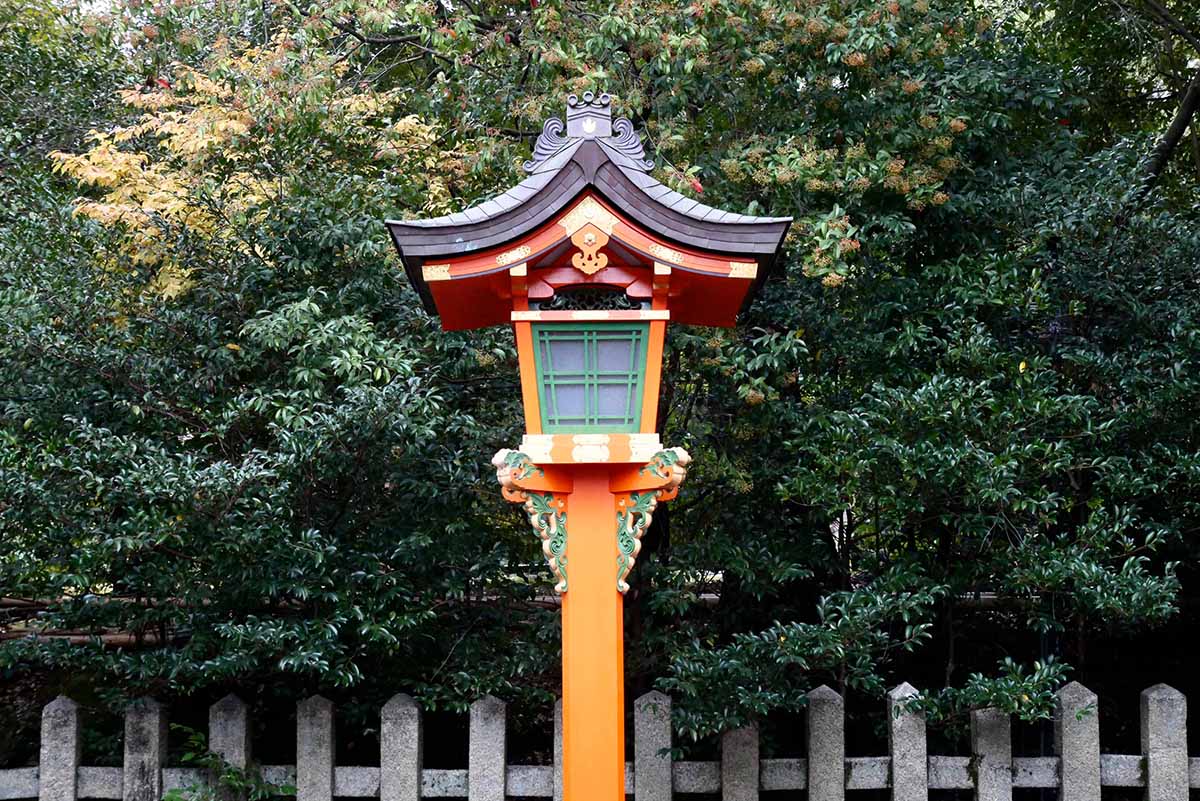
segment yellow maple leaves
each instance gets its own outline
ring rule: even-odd
[[[93,148],[81,154],[53,153],[57,171],[87,185],[105,190],[98,199],[82,198],[77,201],[75,213],[107,226],[121,226],[126,233],[126,254],[135,265],[160,265],[168,255],[162,237],[164,225],[211,226],[211,218],[201,213],[189,200],[186,186],[177,172],[160,163],[152,163],[147,153],[122,151],[112,135],[92,133]],[[180,280],[169,282],[176,295],[184,289]]]
[[[437,148],[438,130],[415,115],[395,115],[403,103],[405,89],[380,90],[341,82],[346,66],[319,49],[301,49],[286,31],[263,47],[238,47],[225,41],[216,43],[208,61],[200,69],[176,63],[171,69],[172,81],[160,79],[153,86],[119,91],[121,103],[142,115],[128,124],[90,134],[90,146],[84,153],[52,153],[58,171],[94,191],[77,201],[75,213],[121,231],[124,254],[133,265],[154,271],[144,290],[165,300],[181,297],[194,285],[196,268],[178,263],[174,247],[182,233],[204,238],[221,250],[240,252],[270,262],[237,228],[261,224],[271,203],[281,200],[303,180],[303,166],[276,163],[271,155],[297,130],[303,130],[308,141],[351,142],[379,166],[408,164],[430,174],[431,203],[450,196],[434,174],[462,170],[460,155]],[[339,164],[340,148],[321,155],[326,166]],[[362,169],[362,163],[346,164],[347,172]]]

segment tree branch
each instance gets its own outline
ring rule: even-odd
[[[1150,154],[1140,186],[1131,203],[1132,208],[1139,206],[1156,185],[1200,106],[1200,71],[1198,71],[1189,84],[1173,120]]]
[[[1200,71],[1198,71],[1183,92],[1181,101],[1175,115],[1163,136],[1158,141],[1148,157],[1138,189],[1118,218],[1118,225],[1122,224],[1140,206],[1155,187],[1200,106]],[[1192,31],[1176,17],[1158,0],[1140,0],[1141,8],[1129,9],[1185,40],[1200,54],[1200,35]],[[1128,8],[1121,1],[1117,0],[1118,6]]]
[[[1149,10],[1153,20],[1185,40],[1200,53],[1200,36],[1189,29],[1165,7],[1156,0],[1142,0]]]

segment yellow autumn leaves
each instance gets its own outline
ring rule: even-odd
[[[164,299],[179,297],[191,288],[194,267],[178,263],[173,247],[182,234],[202,237],[220,250],[233,250],[270,262],[239,230],[262,223],[270,204],[287,196],[304,176],[282,151],[289,136],[308,131],[303,151],[319,150],[322,142],[351,144],[368,155],[367,168],[386,169],[390,164],[415,162],[434,176],[458,155],[437,150],[437,130],[413,115],[391,116],[402,101],[402,90],[381,91],[340,81],[345,67],[317,48],[303,49],[285,32],[265,47],[241,47],[221,41],[201,69],[174,64],[170,82],[163,77],[151,88],[121,90],[117,95],[124,106],[141,114],[132,123],[89,134],[90,147],[84,153],[52,153],[58,171],[94,191],[76,202],[76,213],[121,232],[122,253],[134,268],[152,270],[145,290]],[[337,147],[319,155],[327,166],[338,162]],[[347,166],[347,170],[362,170],[362,163]]]

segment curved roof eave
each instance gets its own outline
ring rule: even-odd
[[[574,96],[570,97],[565,137],[562,121],[550,118],[537,142],[533,159],[524,166],[531,175],[502,194],[459,212],[428,219],[385,221],[409,278],[429,311],[436,314],[431,294],[422,277],[421,265],[429,259],[453,258],[504,245],[541,227],[587,190],[592,189],[612,206],[655,235],[688,247],[760,261],[755,290],[772,270],[776,254],[791,223],[791,217],[761,217],[720,210],[674,191],[648,174],[653,163],[645,159],[641,143],[627,118],[609,122],[609,96],[603,94],[596,102],[586,93],[582,104]],[[600,127],[580,127],[574,113],[600,114]]]
[[[592,187],[623,212],[657,234],[682,244],[730,254],[765,255],[775,252],[791,217],[758,217],[719,210],[673,191],[644,172],[619,163],[602,144],[585,140],[574,143],[550,159],[559,162],[552,170],[538,171],[503,194],[461,212],[430,219],[385,221],[404,256],[424,258],[458,256],[504,244],[538,227],[587,187]]]

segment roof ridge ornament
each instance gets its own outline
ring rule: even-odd
[[[568,95],[566,117],[568,138],[585,138],[594,139],[612,136],[611,97],[606,91],[596,95],[589,91],[584,93],[582,98],[574,94]]]
[[[566,123],[555,117],[547,119],[535,143],[532,159],[522,164],[526,172],[533,173],[543,163],[572,143],[585,139],[595,139],[629,159],[634,167],[645,172],[653,168],[653,161],[646,159],[643,145],[630,120],[623,117],[612,120],[612,96],[605,92],[598,94],[589,91],[580,96],[572,94],[567,97]]]
[[[545,122],[541,133],[535,143],[533,157],[528,161],[524,162],[523,169],[529,173],[533,173],[539,165],[564,148],[571,141],[563,134],[565,127],[563,121],[556,117],[550,117]]]
[[[613,122],[612,129],[615,135],[607,143],[616,150],[631,159],[637,167],[643,171],[648,171],[654,168],[654,161],[646,158],[643,145],[630,120],[622,117]]]

